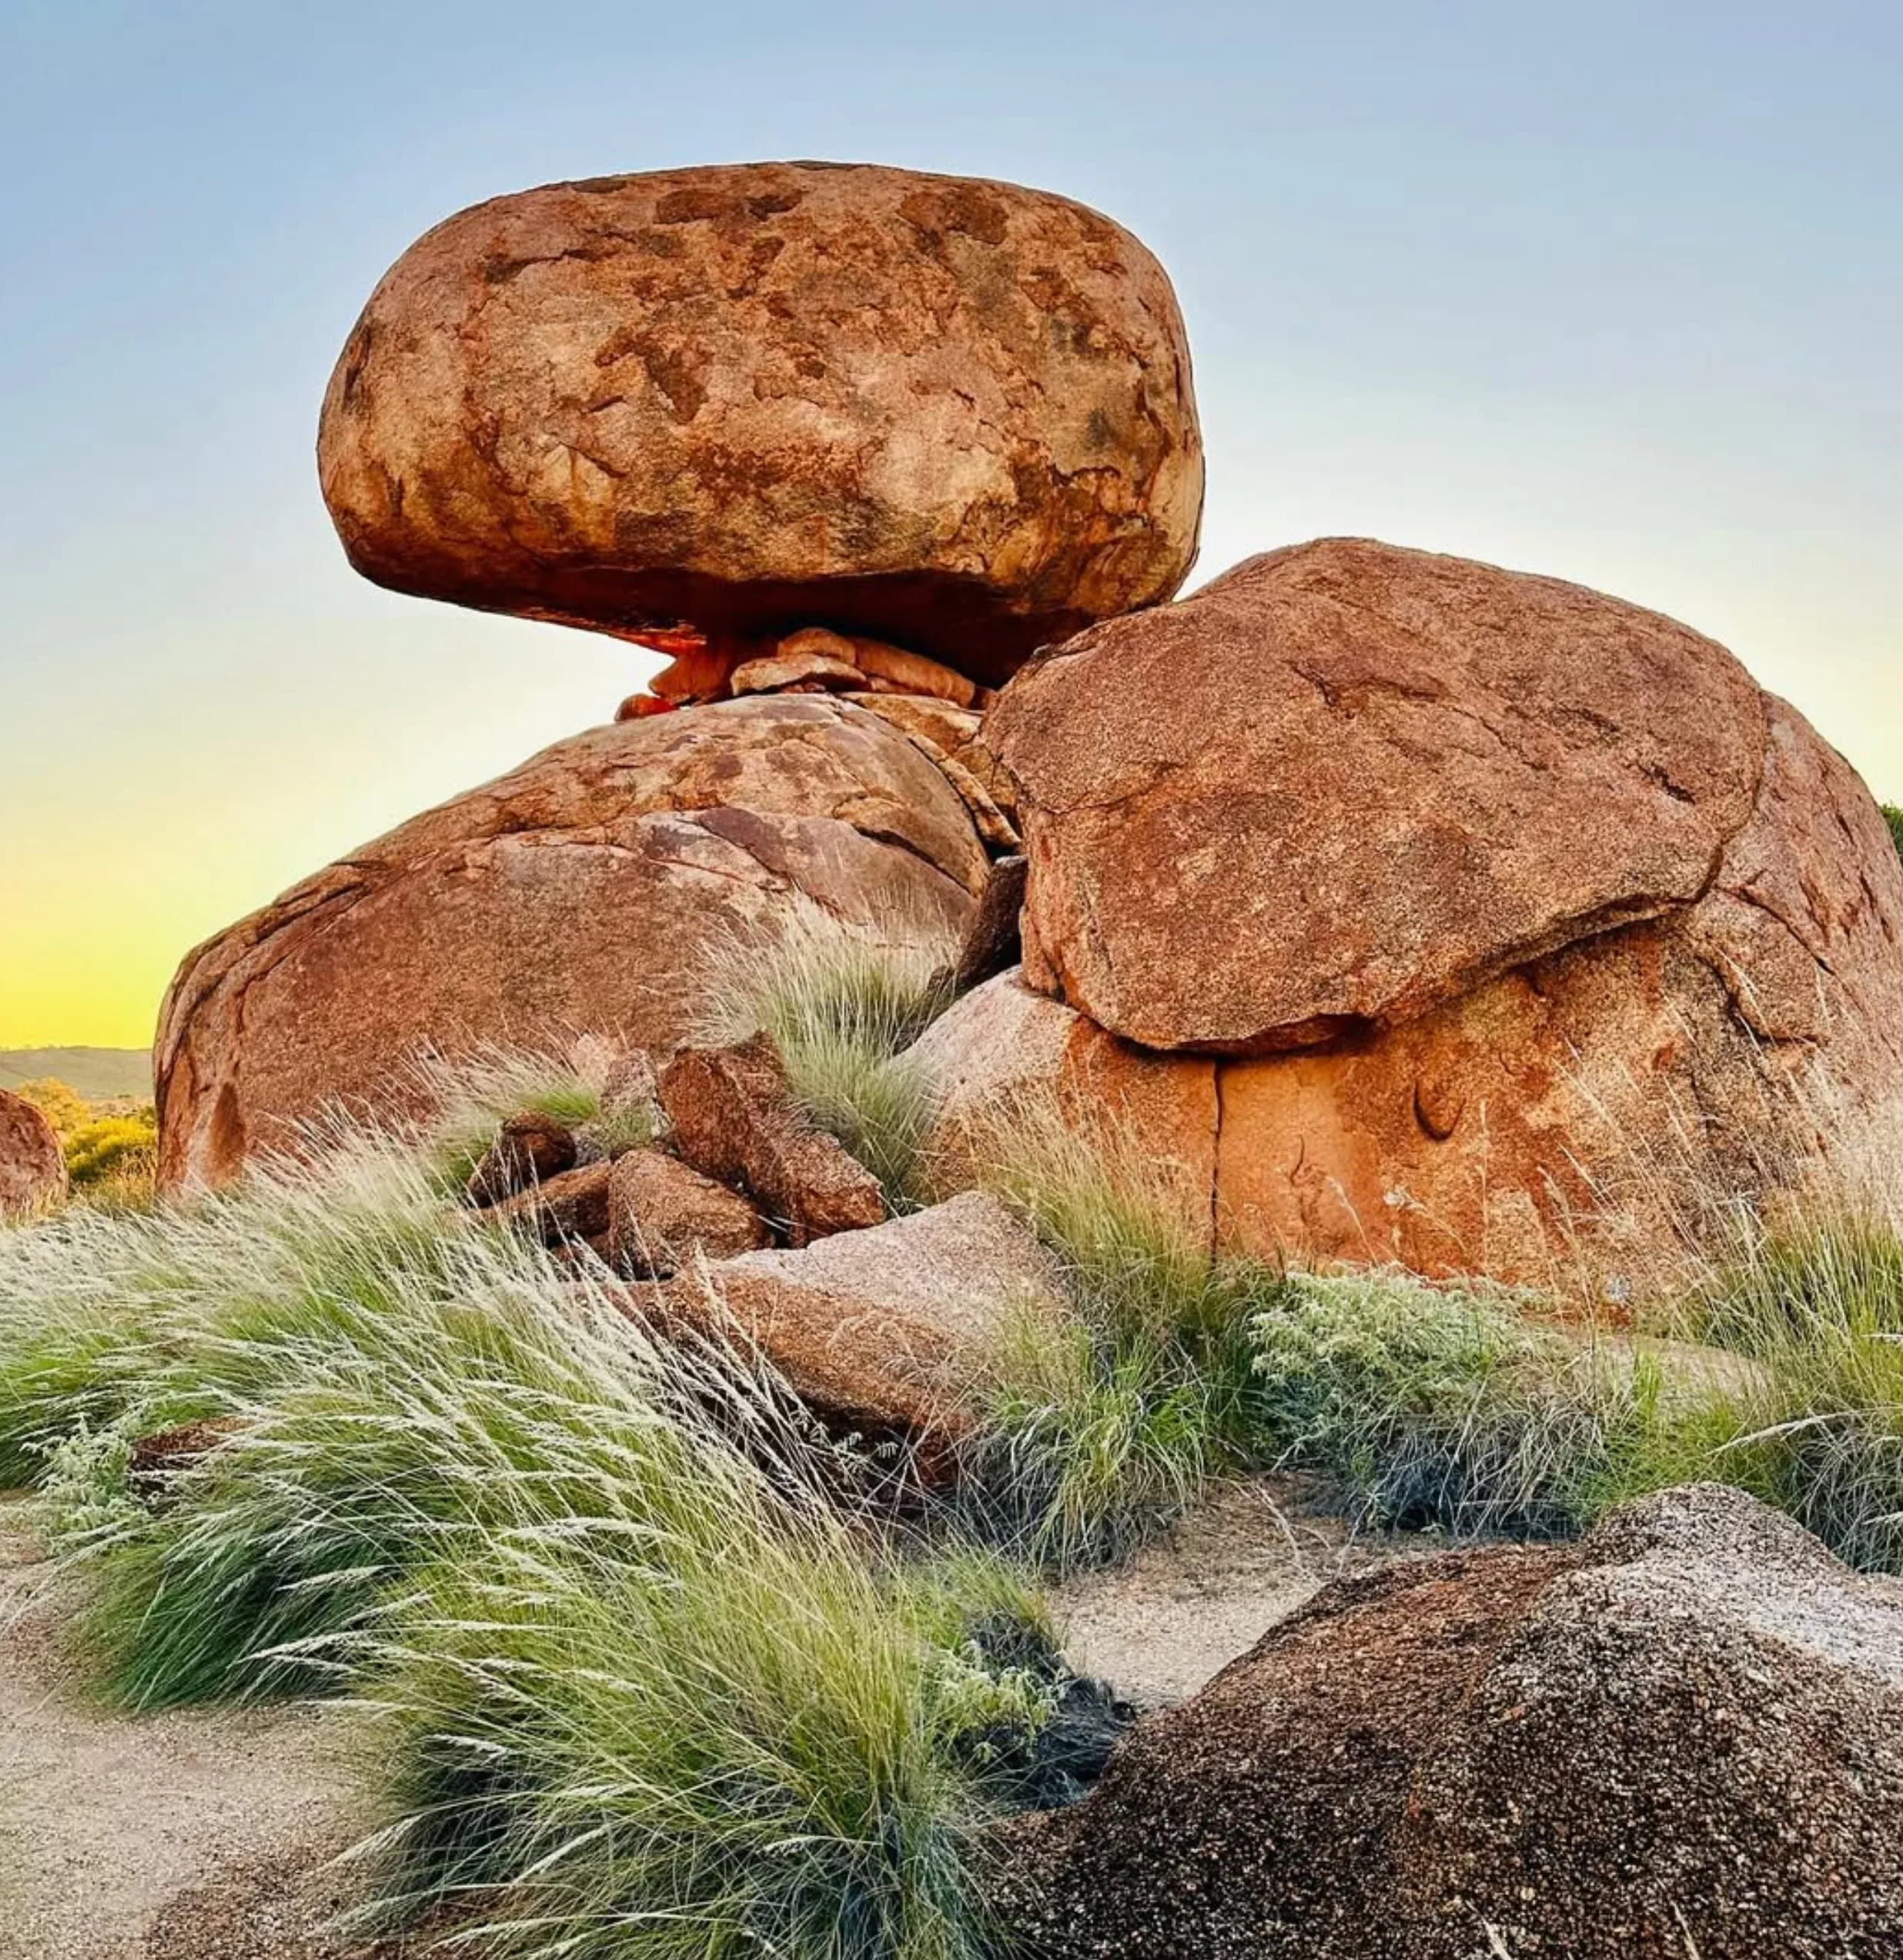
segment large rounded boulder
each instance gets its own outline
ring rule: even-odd
[[[1881,814],[1854,771],[1788,704],[1758,691],[1724,651],[1657,617],[1568,587],[1376,546],[1348,544],[1259,559],[1189,602],[1092,633],[1018,677],[986,719],[985,734],[1016,777],[1028,861],[1024,969],[968,995],[931,1031],[919,1052],[941,1093],[932,1151],[948,1188],[1011,1153],[1016,1111],[1040,1097],[1081,1125],[1110,1124],[1171,1176],[1211,1241],[1267,1254],[1400,1261],[1423,1272],[1617,1281],[1666,1276],[1707,1217],[1788,1189],[1903,1114],[1903,872]]]
[[[163,1007],[156,1053],[162,1185],[226,1181],[256,1151],[294,1146],[300,1127],[332,1104],[383,1115],[403,1113],[420,1091],[408,1064],[423,1049],[452,1055],[493,1043],[536,1044],[596,1031],[631,1046],[666,1052],[691,1033],[706,1008],[710,954],[740,936],[764,938],[805,908],[892,936],[956,935],[985,875],[986,854],[959,794],[914,744],[875,714],[822,697],[761,697],[600,728],[556,744],[508,775],[417,818],[313,877],[189,955]]]
[[[1618,1960],[1868,1960],[1903,1951],[1903,1588],[1852,1576],[1801,1528],[1735,1491],[1697,1486],[1626,1507],[1579,1546],[1500,1547],[1402,1563],[1331,1585],[1187,1703],[1137,1728],[1084,1803],[1007,1828],[1005,1916],[1029,1949],[1059,1960],[1114,1955],[1166,1960],[1471,1960],[1489,1953]]]
[[[988,718],[985,738],[1016,781],[1029,869],[1026,970],[1032,981],[1125,1038],[1156,1049],[1261,1052],[1406,1017],[1564,945],[1697,900],[1755,805],[1766,741],[1758,689],[1723,648],[1663,617],[1563,582],[1360,540],[1329,540],[1253,558],[1179,604],[1096,627],[1020,675]]]
[[[42,1111],[26,1099],[0,1089],[0,1222],[35,1213],[65,1196],[69,1176],[58,1133]]]
[[[497,199],[450,218],[412,246],[379,284],[343,352],[325,400],[318,449],[324,494],[353,564],[378,583],[420,596],[630,634],[687,622],[706,633],[765,636],[816,623],[898,641],[982,680],[1002,679],[1035,646],[1173,593],[1195,556],[1203,472],[1186,342],[1170,283],[1149,251],[1119,226],[1070,200],[1007,184],[854,165],[767,163],[586,179]]]

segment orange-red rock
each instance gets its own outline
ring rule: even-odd
[[[615,1159],[607,1192],[611,1263],[621,1275],[631,1278],[664,1278],[694,1266],[697,1258],[721,1260],[767,1246],[771,1234],[752,1204],[734,1191],[659,1149],[639,1147]]]
[[[785,1228],[789,1241],[797,1249],[828,1235],[877,1226],[887,1214],[879,1181],[828,1134],[817,1129],[793,1102],[784,1066],[769,1037],[757,1032],[742,1042],[714,1048],[683,1047],[661,1071],[657,1089],[674,1149],[686,1163],[709,1178],[743,1190],[765,1215]]]
[[[318,875],[189,955],[167,998],[156,1052],[162,1182],[228,1179],[254,1150],[295,1144],[298,1125],[333,1100],[386,1114],[413,1106],[406,1060],[426,1044],[453,1054],[490,1041],[530,1044],[588,1029],[661,1052],[684,1038],[701,1005],[709,950],[738,931],[764,931],[809,902],[867,925],[924,918],[958,929],[985,875],[985,856],[962,802],[929,761],[881,720],[851,706],[810,696],[733,701],[604,727],[555,745],[507,777],[425,814]]]
[[[1029,870],[1025,975],[1119,1035],[1156,1049],[1258,1053],[1405,1018],[1562,945],[1697,900],[1754,808],[1764,756],[1765,717],[1757,687],[1723,648],[1666,618],[1573,585],[1363,540],[1329,540],[1251,559],[1185,602],[1096,627],[1018,676],[988,715],[985,737],[1016,780]]]
[[[23,1098],[0,1089],[0,1221],[28,1215],[61,1199],[65,1193],[69,1178],[59,1136],[40,1109]]]
[[[1162,268],[1129,233],[1082,205],[1011,185],[860,166],[771,162],[590,179],[501,197],[453,216],[418,240],[380,283],[341,354],[324,403],[318,451],[324,494],[353,564],[380,584],[430,597],[638,635],[658,625],[770,635],[818,624],[914,647],[979,679],[1002,678],[1037,645],[1174,591],[1195,555],[1202,462],[1182,320]]]
[[[1758,809],[1727,848],[1704,898],[1666,917],[1593,936],[1493,978],[1418,1016],[1279,1054],[1237,1058],[1154,1052],[1123,1042],[1007,974],[962,999],[917,1045],[942,1098],[929,1155],[947,1189],[976,1181],[987,1161],[1008,1160],[1014,1110],[1055,1103],[1082,1129],[1110,1119],[1145,1158],[1171,1166],[1186,1216],[1216,1241],[1270,1254],[1400,1263],[1429,1274],[1480,1270],[1505,1279],[1618,1278],[1665,1272],[1712,1207],[1773,1195],[1903,1116],[1903,873],[1881,818],[1856,775],[1785,703],[1765,697],[1768,738]]]
[[[704,1275],[683,1276],[632,1306],[709,1335],[721,1333],[765,1356],[808,1406],[830,1424],[875,1441],[899,1436],[921,1443],[917,1469],[929,1480],[946,1477],[955,1467],[950,1447],[972,1430],[974,1396],[1015,1316],[1057,1310],[1062,1274],[1028,1229],[988,1196],[966,1192],[945,1203],[874,1227],[830,1236],[801,1250],[761,1250],[712,1264]]]

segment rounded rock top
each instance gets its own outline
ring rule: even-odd
[[[1021,186],[868,166],[784,162],[699,168],[559,183],[481,203],[429,231],[384,276],[349,336],[326,394],[317,447],[324,496],[353,565],[376,583],[410,594],[628,635],[686,624],[707,634],[767,635],[816,624],[898,642],[985,682],[1003,680],[1037,647],[1173,594],[1196,556],[1204,470],[1184,326],[1167,275],[1132,234],[1078,202]]]

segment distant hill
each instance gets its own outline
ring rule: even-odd
[[[0,1088],[17,1088],[21,1083],[52,1077],[63,1082],[86,1100],[98,1102],[124,1096],[149,1100],[152,1094],[151,1058],[148,1050],[87,1047],[54,1047],[38,1049],[0,1049]]]

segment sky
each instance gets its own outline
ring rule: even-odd
[[[1356,5],[801,0],[594,3],[0,0],[0,176],[12,193],[0,259],[0,1045],[147,1043],[165,984],[188,948],[354,845],[610,714],[653,664],[616,641],[388,595],[349,572],[319,497],[312,449],[324,383],[357,311],[386,266],[433,222],[484,197],[561,178],[752,159],[824,157],[1008,179],[1074,196],[1135,229],[1170,269],[1187,316],[1210,469],[1200,580],[1255,551],[1324,533],[1360,533],[1577,580],[1676,615],[1721,641],[1848,754],[1881,798],[1903,798],[1903,6],[1734,0],[1362,0]]]

